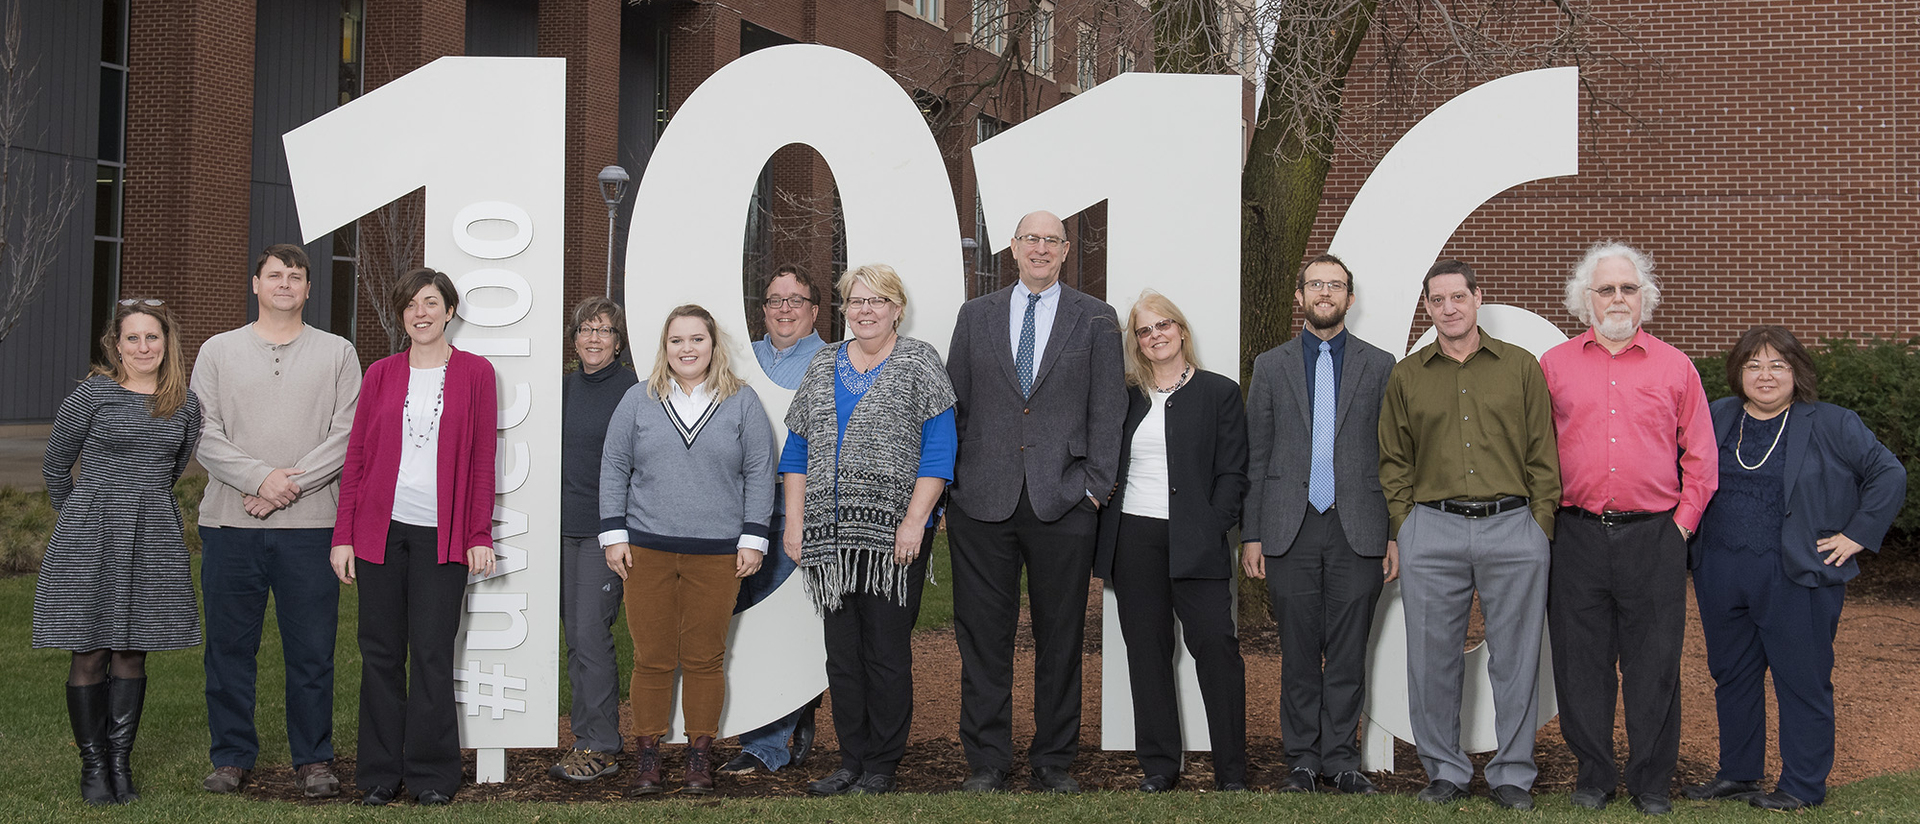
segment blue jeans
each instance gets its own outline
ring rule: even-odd
[[[288,744],[293,765],[331,761],[335,642],[338,619],[338,584],[329,561],[331,529],[199,528],[203,544],[201,578],[206,624],[205,673],[212,765],[252,769],[260,751],[254,721],[257,658],[268,597],[271,592],[280,631],[286,672],[285,698]]]
[[[777,517],[771,533],[772,541],[761,569],[741,583],[735,614],[741,612],[763,600],[791,576],[798,566],[781,549],[781,519]],[[776,771],[789,764],[790,756],[788,742],[805,707],[762,727],[739,736],[742,749],[754,755],[770,770]]]

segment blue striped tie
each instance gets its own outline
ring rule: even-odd
[[[1040,295],[1028,294],[1021,334],[1016,355],[1016,369],[1020,381],[1023,397],[1030,397],[1033,379],[1035,338],[1035,307],[1040,299]]]
[[[1309,501],[1317,511],[1325,513],[1333,504],[1335,499],[1333,459],[1335,404],[1335,381],[1330,342],[1322,341],[1319,345],[1319,355],[1315,365],[1315,376],[1313,402],[1313,433],[1311,451]]]

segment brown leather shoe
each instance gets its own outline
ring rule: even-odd
[[[659,748],[660,736],[644,736],[636,736],[635,745],[638,763],[631,779],[631,789],[634,794],[641,795],[659,794],[665,790],[662,781],[661,760]]]
[[[704,735],[694,739],[686,751],[686,762],[684,772],[684,792],[691,795],[702,795],[711,793],[714,788],[712,748],[713,744],[713,737]]]

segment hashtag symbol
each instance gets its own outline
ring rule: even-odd
[[[455,692],[455,702],[467,704],[467,716],[478,716],[483,706],[490,709],[492,720],[503,720],[505,711],[525,712],[526,704],[524,700],[507,697],[504,692],[509,689],[523,691],[527,690],[528,682],[524,679],[507,676],[505,664],[496,664],[490,671],[483,669],[480,661],[468,661],[468,669],[454,669],[455,681],[469,684],[469,690]]]

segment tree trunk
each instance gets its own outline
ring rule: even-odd
[[[1333,138],[1338,128],[1340,99],[1352,60],[1370,25],[1378,0],[1316,0],[1317,12],[1280,20],[1274,35],[1265,90],[1243,176],[1241,367],[1242,388],[1249,386],[1254,358],[1292,337],[1295,269],[1305,257],[1334,151]],[[1312,77],[1321,99],[1296,111],[1305,111],[1305,121],[1286,115],[1276,102],[1284,92],[1281,80],[1289,70],[1297,78]],[[1329,65],[1280,67],[1280,62],[1313,50],[1298,48],[1304,38],[1332,38],[1335,47],[1325,52]]]

